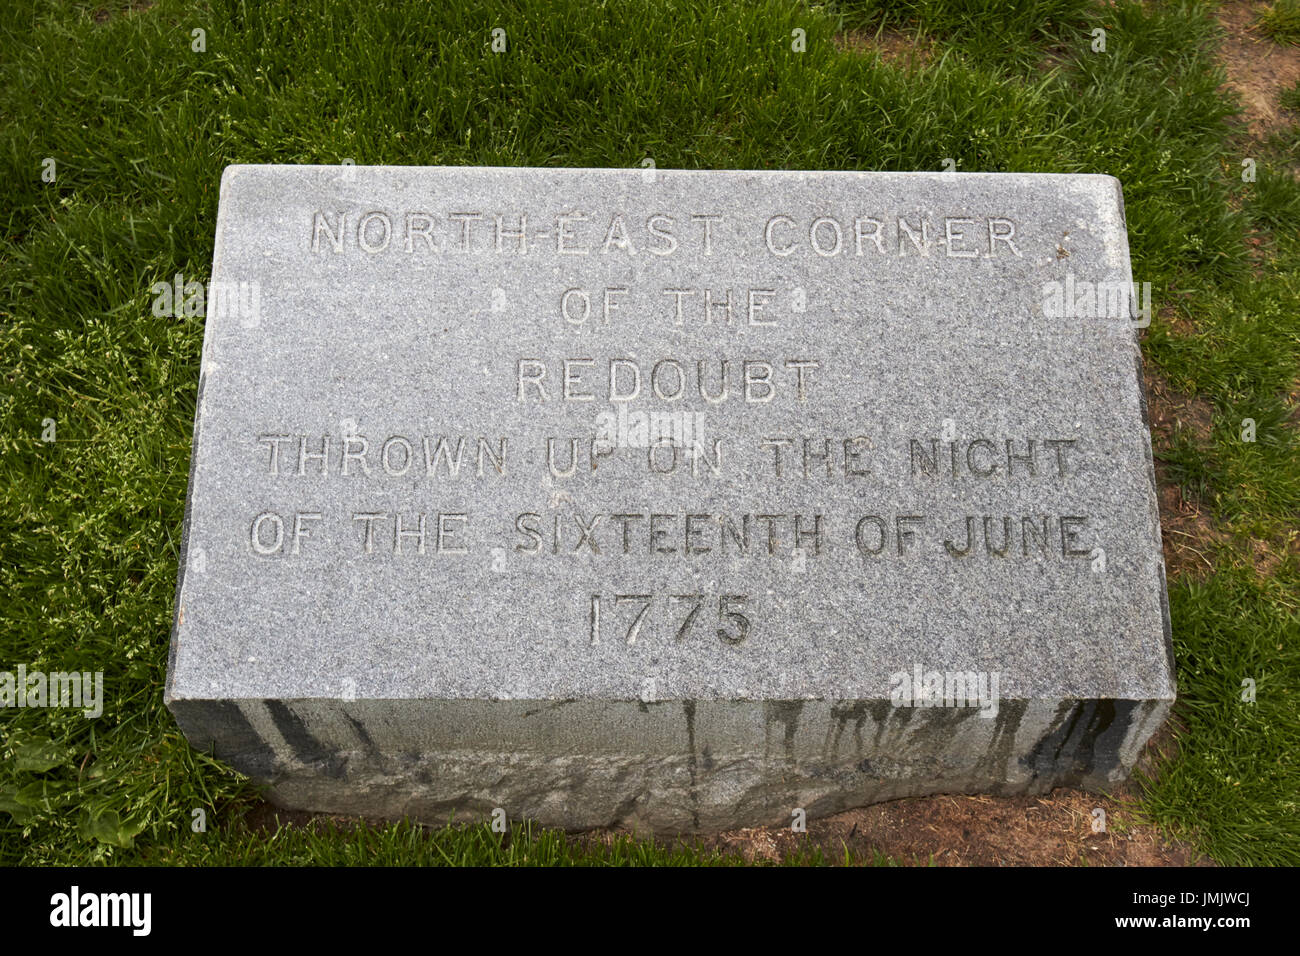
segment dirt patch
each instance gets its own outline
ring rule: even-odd
[[[1156,467],[1163,554],[1167,576],[1171,578],[1185,576],[1201,578],[1214,570],[1212,555],[1215,545],[1226,541],[1228,536],[1217,528],[1212,520],[1196,502],[1184,496],[1181,489],[1164,478],[1162,465],[1157,460]]]
[[[1213,421],[1213,406],[1205,399],[1178,392],[1148,364],[1144,369],[1144,375],[1153,445],[1164,445],[1180,430],[1188,431],[1198,444],[1207,444],[1210,440]]]
[[[1165,305],[1158,308],[1157,315],[1160,320],[1170,331],[1176,337],[1183,338],[1190,337],[1196,334],[1197,330],[1195,323],[1190,317],[1186,310],[1169,305]]]
[[[874,34],[861,30],[847,30],[837,34],[835,41],[840,50],[861,53],[876,53],[887,64],[909,70],[918,69],[929,64],[935,55],[934,42],[926,38],[907,34],[895,29],[882,29]]]
[[[902,864],[948,866],[1054,866],[1087,865],[1168,866],[1214,865],[1183,843],[1166,840],[1152,827],[1135,823],[1121,801],[1078,790],[1063,789],[1038,797],[941,796],[899,800],[858,809],[807,823],[807,833],[795,833],[786,828],[755,828],[725,832],[704,842],[705,846],[733,852],[753,862],[777,862],[803,849],[817,847],[831,862],[843,860],[846,849],[853,859],[869,861],[881,853]],[[1104,833],[1092,830],[1104,820]]]
[[[1171,577],[1186,575],[1200,577],[1213,571],[1212,553],[1215,546],[1227,540],[1228,535],[1219,529],[1212,517],[1197,498],[1188,494],[1176,483],[1169,479],[1161,454],[1178,432],[1188,432],[1198,445],[1209,445],[1213,420],[1213,408],[1207,400],[1176,391],[1147,363],[1144,372],[1155,467],[1164,559],[1167,575]]]
[[[1283,536],[1267,539],[1250,538],[1250,543],[1252,558],[1252,565],[1257,574],[1263,577],[1271,577],[1285,561],[1300,557],[1300,530],[1292,529]]]
[[[347,821],[354,824],[360,821],[355,818],[332,818],[328,815],[295,810],[284,809],[264,801],[257,801],[243,815],[242,822],[249,830],[269,836],[282,826],[302,828],[306,828],[331,819]]]
[[[1252,137],[1261,141],[1290,125],[1294,117],[1279,105],[1279,95],[1300,80],[1300,46],[1276,43],[1260,33],[1256,27],[1257,16],[1270,4],[1261,2],[1224,3],[1216,15],[1225,35],[1219,44],[1218,57],[1227,74],[1227,87],[1237,96],[1243,107],[1243,118]]]
[[[126,10],[120,12],[129,13],[137,13],[150,8],[154,5],[154,0],[133,0],[127,6]],[[98,9],[92,15],[92,19],[98,24],[102,24],[108,21],[114,16],[114,12],[107,9]]]

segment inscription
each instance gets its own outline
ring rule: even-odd
[[[671,616],[675,610],[682,615],[671,640],[677,644],[694,637],[701,628],[695,626],[707,602],[711,610],[716,606],[716,621],[713,625],[713,633],[724,646],[737,647],[750,636],[751,620],[745,612],[750,598],[745,594],[732,594],[717,596],[715,605],[712,598],[700,593],[659,596],[647,594],[617,594],[612,596],[614,611],[626,605],[634,609],[627,623],[623,642],[630,646],[636,644],[651,613],[652,606],[659,607],[669,630],[676,622]],[[589,607],[590,645],[601,645],[602,627],[607,634],[613,629],[617,634],[618,624],[608,610],[612,598],[591,594]]]
[[[377,473],[399,478],[413,472],[448,479],[471,476],[480,478],[493,474],[505,476],[507,438],[502,436],[412,436],[390,435],[376,441],[362,434],[339,435],[309,435],[261,434],[256,441],[267,448],[264,473],[275,476],[369,476]]]
[[[759,605],[774,619],[776,605],[749,593],[723,593],[727,570],[855,573],[867,585],[887,562],[926,568],[994,562],[1054,565],[1081,576],[1104,570],[1109,525],[1077,501],[1079,476],[1106,454],[1080,439],[1076,423],[966,423],[960,434],[952,419],[900,426],[883,419],[874,404],[883,376],[862,379],[854,365],[876,328],[829,324],[873,316],[872,267],[896,282],[899,269],[972,269],[992,259],[1000,271],[1031,254],[1055,263],[1057,233],[994,208],[939,208],[761,207],[740,213],[701,206],[644,210],[489,206],[452,196],[423,208],[315,208],[302,228],[315,260],[346,256],[403,258],[422,271],[439,257],[487,257],[470,268],[482,287],[461,289],[464,318],[528,332],[512,349],[439,353],[439,374],[472,384],[477,402],[490,405],[491,427],[435,417],[388,421],[372,412],[365,426],[267,422],[248,444],[249,469],[262,483],[241,531],[247,551],[261,561],[304,561],[333,552],[400,570],[427,561],[479,568],[487,575],[543,575],[560,566],[597,577],[582,586],[588,645],[663,643],[670,648],[703,638],[741,654],[760,630],[754,621]],[[546,261],[526,295],[507,293],[489,261]],[[839,282],[808,278],[839,265],[855,268],[852,313],[836,301]],[[327,506],[322,485],[346,488],[347,507]],[[497,511],[483,492],[511,502]],[[436,335],[412,348],[439,349]],[[713,580],[713,594],[692,583]],[[862,334],[849,349],[835,343]]]
[[[614,512],[518,512],[507,532],[489,518],[485,532],[475,526],[479,520],[467,512],[417,512],[353,511],[349,515],[354,530],[341,541],[349,551],[366,555],[416,555],[459,556],[488,552],[498,559],[506,550],[525,559],[585,556],[695,562],[699,560],[770,559],[796,562],[800,567],[829,553],[852,552],[865,559],[915,556],[965,558],[977,556],[1012,559],[1084,558],[1100,547],[1086,514],[984,514],[930,515],[920,513],[847,515],[777,512],[720,514],[703,511],[678,513],[630,510]],[[328,528],[329,515],[322,511],[266,511],[256,514],[247,531],[248,550],[260,557],[297,556],[318,547],[336,547],[340,541]]]
[[[627,403],[642,399],[671,403],[694,396],[713,406],[732,401],[763,405],[783,396],[802,403],[808,400],[814,373],[823,366],[820,360],[805,358],[750,358],[717,360],[665,358],[649,363],[631,358],[614,358],[602,361],[587,357],[564,358],[551,361],[533,357],[517,359],[515,396],[520,403],[553,401]]]
[[[705,513],[679,513],[631,512],[597,513],[588,518],[577,515],[553,515],[549,519],[537,512],[520,513],[514,521],[518,537],[513,549],[522,554],[535,555],[549,549],[549,554],[574,553],[587,549],[597,555],[604,553],[695,556],[714,552],[744,556],[763,552],[772,556],[785,549],[811,547],[813,555],[821,552],[823,537],[823,516],[779,513],[720,515]]]
[[[317,208],[312,214],[308,229],[309,247],[314,255],[338,255],[355,252],[371,256],[388,253],[410,256],[460,254],[632,257],[712,256],[717,252],[755,252],[779,259],[794,257],[865,259],[874,256],[929,258],[932,254],[954,261],[1008,257],[1023,258],[1016,221],[1003,215],[948,214],[939,212],[892,214],[883,211],[837,216],[804,216],[776,210],[748,230],[737,233],[735,219],[714,211],[656,212],[645,216],[577,210],[534,212],[523,210],[407,210],[373,209],[362,213]]]

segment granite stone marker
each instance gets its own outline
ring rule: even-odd
[[[285,807],[442,821],[492,813],[572,828],[620,824],[665,831],[785,822],[883,799],[937,792],[1032,793],[1063,784],[1105,788],[1123,778],[1175,699],[1164,573],[1136,330],[1151,304],[1133,289],[1119,182],[1106,176],[471,168],[230,166],[222,179],[166,701],[191,742],[262,782]]]

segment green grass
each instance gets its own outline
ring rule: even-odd
[[[635,166],[648,156],[663,168],[939,169],[951,157],[959,169],[1112,173],[1123,183],[1135,274],[1185,321],[1156,320],[1144,343],[1147,361],[1175,387],[1210,402],[1215,422],[1206,441],[1186,433],[1160,455],[1223,531],[1212,576],[1170,585],[1180,687],[1178,753],[1145,788],[1138,810],[1224,863],[1300,863],[1296,762],[1300,571],[1295,554],[1264,571],[1255,568],[1255,540],[1283,554],[1300,508],[1300,462],[1293,395],[1300,363],[1299,191],[1282,149],[1243,143],[1211,54],[1215,26],[1208,6],[1190,2],[1095,4],[1065,0],[804,4],[739,2],[435,4],[162,0],[149,9],[11,0],[0,13],[0,669],[104,670],[108,702],[98,721],[55,709],[0,712],[0,863],[237,862],[727,863],[706,851],[623,842],[608,850],[534,830],[505,840],[478,827],[286,830],[267,838],[241,822],[255,795],[244,781],[187,745],[161,702],[203,321],[151,316],[149,286],[177,274],[203,279],[210,268],[217,187],[223,166],[239,162]],[[835,35],[842,29],[869,37],[885,30],[923,39],[927,62],[911,72]],[[489,32],[507,30],[508,53],[491,54]],[[1254,705],[1239,700],[1243,677],[1259,684]],[[191,832],[192,810],[207,810],[207,833]],[[1240,181],[1244,157],[1258,161],[1256,182]],[[793,29],[806,30],[807,52],[791,51]],[[1089,49],[1095,28],[1106,30],[1106,53]],[[206,52],[191,50],[193,29],[206,30]],[[1256,422],[1256,442],[1241,441],[1241,421]],[[55,160],[56,181],[41,180],[45,158]],[[41,441],[46,420],[54,420],[57,441]],[[839,862],[811,851],[794,862]]]
[[[1288,89],[1282,92],[1280,98],[1280,102],[1283,107],[1295,111],[1300,111],[1300,81],[1298,81]]]
[[[382,825],[351,824],[319,819],[308,826],[282,826],[273,830],[236,825],[220,833],[188,831],[118,849],[112,862],[121,865],[170,866],[537,866],[747,866],[742,856],[704,847],[697,841],[661,845],[620,835],[606,842],[567,835],[530,824],[512,824],[506,833],[495,832],[489,824],[425,826],[406,821]],[[834,856],[806,841],[780,861],[784,866],[897,865],[881,854],[855,854],[846,849]]]
[[[1277,0],[1261,12],[1258,19],[1258,29],[1264,34],[1279,43],[1288,43],[1300,45],[1300,0]]]
[[[229,835],[203,834],[173,838],[163,843],[135,848],[118,861],[144,865],[224,865],[396,866],[401,865],[460,866],[732,866],[744,864],[739,857],[706,850],[690,843],[664,849],[650,842],[620,837],[607,844],[569,840],[562,833],[517,823],[505,834],[493,832],[489,824],[429,828],[406,822],[377,826],[346,826],[327,822],[309,827],[283,827],[271,833],[242,828]],[[797,864],[824,865],[828,862],[820,852],[810,849],[799,856]]]
[[[1294,866],[1300,863],[1296,842],[1296,821],[1300,798],[1295,786],[1295,729],[1294,680],[1300,669],[1300,634],[1295,623],[1300,606],[1300,579],[1294,558],[1286,572],[1262,580],[1233,556],[1221,556],[1216,574],[1202,583],[1180,581],[1171,588],[1171,606],[1179,632],[1179,716],[1185,728],[1179,735],[1180,758],[1164,768],[1159,783],[1146,786],[1140,815],[1198,843],[1214,860],[1229,865],[1272,863]],[[1255,680],[1255,703],[1242,701],[1245,679]]]

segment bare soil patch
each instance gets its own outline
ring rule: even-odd
[[[836,42],[839,49],[861,53],[877,53],[885,63],[905,69],[918,69],[930,64],[935,52],[933,44],[929,40],[894,29],[883,29],[875,35],[862,30],[846,30],[836,36]]]
[[[1039,797],[939,796],[898,800],[849,811],[807,824],[807,834],[790,832],[789,828],[753,828],[726,832],[704,841],[704,845],[730,851],[756,862],[776,862],[805,847],[818,847],[832,862],[843,859],[846,848],[854,859],[868,860],[880,852],[903,864],[947,866],[1067,866],[1071,865],[1160,866],[1212,865],[1183,843],[1165,840],[1155,828],[1136,823],[1119,800],[1078,790],[1060,789]],[[1093,831],[1097,808],[1105,812],[1105,832]]]
[[[1225,34],[1218,50],[1219,60],[1227,74],[1227,87],[1236,94],[1243,107],[1243,119],[1252,137],[1261,141],[1290,125],[1295,117],[1279,105],[1279,95],[1300,80],[1300,47],[1288,44],[1278,44],[1259,32],[1255,25],[1259,15],[1270,4],[1262,2],[1232,2],[1223,4],[1216,15]]]
[[[1195,497],[1188,496],[1178,484],[1169,480],[1160,455],[1176,434],[1185,430],[1199,445],[1209,445],[1214,407],[1204,399],[1177,391],[1148,364],[1144,372],[1156,475],[1163,550],[1167,574],[1172,577],[1188,574],[1199,577],[1213,571],[1212,554],[1214,545],[1227,540],[1227,534],[1218,528],[1212,516]]]

